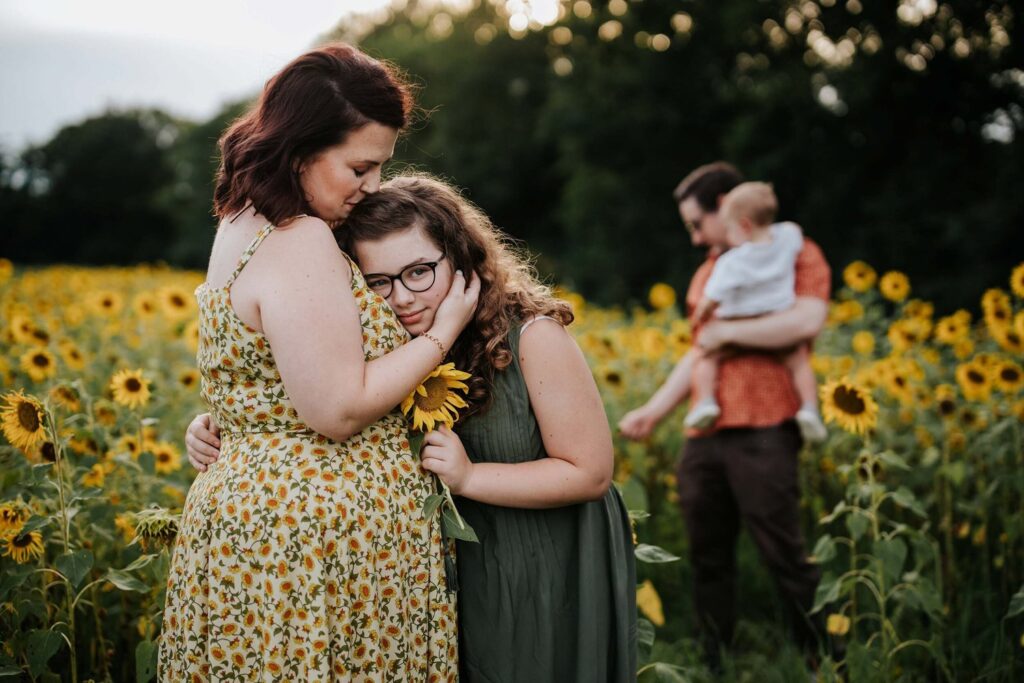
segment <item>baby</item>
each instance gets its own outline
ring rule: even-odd
[[[749,181],[736,187],[725,198],[718,212],[727,230],[727,241],[731,248],[718,258],[693,316],[694,322],[703,323],[713,316],[720,318],[754,317],[790,308],[795,303],[794,270],[796,258],[804,245],[801,229],[793,223],[773,223],[779,205],[770,184]],[[783,355],[783,361],[792,374],[801,406],[795,418],[805,442],[819,443],[828,436],[817,406],[817,384],[809,359],[809,344],[802,344]],[[701,397],[686,416],[684,424],[689,428],[703,429],[711,426],[722,412],[714,397],[717,372],[717,354],[698,351],[692,377],[694,396]]]

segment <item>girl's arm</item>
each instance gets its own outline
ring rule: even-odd
[[[603,405],[595,383],[581,351],[566,330],[558,322],[542,319],[532,324],[520,341],[520,361],[532,408],[540,428],[548,458],[515,464],[469,462],[458,436],[446,428],[427,434],[422,454],[424,468],[437,473],[456,495],[495,505],[524,508],[546,508],[563,506],[601,498],[610,486],[613,470],[613,453],[611,435]]]

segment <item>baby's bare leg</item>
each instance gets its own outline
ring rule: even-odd
[[[694,362],[691,378],[692,385],[691,404],[695,404],[707,400],[714,400],[718,365],[718,353],[710,352],[697,348],[697,357]]]
[[[785,355],[783,361],[792,374],[796,391],[800,399],[802,406],[817,406],[818,398],[818,389],[816,377],[810,363],[810,356],[808,344],[800,344],[791,352]]]

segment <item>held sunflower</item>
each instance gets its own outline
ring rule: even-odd
[[[125,369],[118,372],[113,376],[109,385],[112,392],[114,401],[119,404],[131,408],[137,408],[146,405],[150,398],[149,380],[144,377],[141,369],[135,370],[129,370]]]
[[[863,434],[876,425],[878,412],[877,404],[868,390],[844,377],[825,384],[820,390],[823,417],[829,422],[835,422],[843,429],[856,434]]]
[[[3,407],[0,413],[2,420],[2,430],[4,435],[11,444],[22,450],[29,450],[46,438],[45,423],[45,412],[40,402],[32,396],[27,396],[20,391],[5,394]]]
[[[437,366],[401,404],[401,409],[404,414],[412,417],[414,431],[432,431],[437,425],[444,424],[451,428],[458,419],[457,409],[467,407],[467,403],[455,390],[467,391],[468,387],[462,380],[468,379],[471,374],[455,369],[453,362]]]

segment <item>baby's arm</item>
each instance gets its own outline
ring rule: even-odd
[[[693,318],[693,322],[697,324],[704,323],[713,316],[720,303],[705,296],[700,301],[694,309]]]

